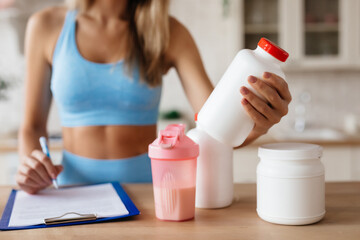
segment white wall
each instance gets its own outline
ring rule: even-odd
[[[10,88],[8,92],[7,91],[8,100],[4,101],[0,101],[0,135],[15,131],[16,133],[22,115],[23,87],[24,60],[18,51],[17,39],[14,31],[10,26],[8,21],[1,19],[0,24],[0,74],[10,80]]]
[[[359,104],[360,100],[360,71],[330,71],[294,73],[296,72],[287,73],[287,79],[293,99],[289,107],[289,115],[280,123],[278,127],[292,127],[294,123],[296,105],[298,104],[301,93],[306,92],[310,93],[311,97],[310,103],[306,105],[306,120],[310,128],[311,127],[330,127],[340,130],[344,129],[346,115],[347,116],[351,114],[357,116],[360,120],[360,108]]]

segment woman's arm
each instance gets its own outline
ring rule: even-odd
[[[39,136],[47,136],[46,128],[47,120],[51,103],[50,80],[51,74],[51,67],[49,61],[49,34],[51,22],[50,11],[43,11],[32,16],[28,23],[26,34],[25,46],[26,64],[25,87],[25,111],[23,120],[19,132],[19,149],[20,163],[16,177],[16,181],[21,188],[27,192],[32,194],[45,187],[51,184],[51,178],[55,178],[61,170],[61,167],[55,167],[47,157],[40,151]]]
[[[213,86],[208,77],[204,68],[199,52],[191,35],[185,27],[175,19],[171,17],[170,24],[170,45],[166,57],[171,66],[174,66],[179,76],[186,95],[194,111],[199,112],[201,108],[213,90]]]
[[[183,25],[173,18],[170,20],[170,46],[167,54],[167,58],[171,66],[174,66],[179,76],[186,95],[195,112],[199,112],[202,106],[210,95],[213,89],[213,87],[206,73],[198,50],[195,43],[187,29]],[[264,77],[263,81],[258,81],[252,82],[253,78],[249,77],[249,83],[266,99],[265,101],[253,94],[246,88],[239,89],[239,94],[242,94],[244,98],[242,104],[248,115],[254,120],[255,124],[254,128],[246,140],[240,147],[248,144],[267,132],[269,128],[280,121],[281,117],[287,114],[288,109],[288,105],[291,100],[291,96],[287,85],[285,81],[277,75],[273,74],[264,73]]]

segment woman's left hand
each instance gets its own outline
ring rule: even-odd
[[[246,87],[241,87],[240,92],[244,98],[242,100],[242,104],[245,110],[255,123],[254,129],[249,137],[255,138],[264,134],[275,124],[279,122],[283,116],[285,116],[288,112],[288,106],[292,98],[287,84],[284,79],[275,74],[271,73],[265,72],[262,80],[253,76],[249,76],[248,79],[249,84],[261,95],[266,99],[264,100],[259,97]]]

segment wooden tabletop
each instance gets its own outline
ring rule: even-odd
[[[146,184],[130,184],[123,186],[141,212],[141,215],[125,220],[113,222],[40,229],[9,231],[0,232],[0,240],[24,239],[28,240],[55,239],[72,239],[77,240],[84,239],[88,240],[93,239],[123,240],[136,239],[143,239],[147,240],[156,239],[178,239],[185,240],[202,239],[207,240],[218,239],[222,240],[229,239],[242,239],[251,240],[255,239],[268,240],[274,239],[299,240],[323,239],[330,240],[360,240],[360,182],[353,182],[349,183],[326,183],[326,214],[324,219],[318,223],[305,226],[288,226],[272,224],[261,220],[256,213],[256,184],[236,184],[233,204],[228,208],[213,210],[196,209],[195,219],[187,222],[166,222],[157,220],[154,211],[152,185]],[[4,209],[11,187],[4,186],[0,188],[0,213]]]

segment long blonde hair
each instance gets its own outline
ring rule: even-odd
[[[170,39],[169,20],[168,8],[169,4],[169,0],[128,0],[127,11],[129,20],[130,34],[128,41],[129,50],[126,55],[125,60],[130,71],[138,63],[141,78],[150,86],[156,86],[160,84],[164,70],[164,54],[169,44]],[[65,0],[68,7],[72,9],[77,9],[81,11],[85,11],[90,8],[94,0]]]

